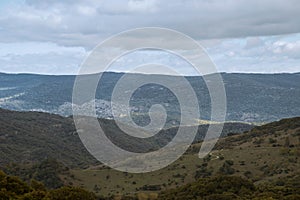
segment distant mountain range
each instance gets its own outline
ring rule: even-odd
[[[221,73],[224,82],[227,95],[227,121],[260,122],[267,122],[289,117],[300,116],[300,74],[255,74]],[[72,93],[75,76],[71,75],[65,76],[39,75],[27,74],[8,74],[0,73],[0,107],[7,109],[21,111],[40,111],[58,114],[64,116],[72,115]],[[137,123],[146,124],[150,119],[147,113],[151,105],[158,103],[162,103],[165,107],[168,113],[168,124],[176,125],[180,119],[180,108],[177,99],[169,90],[159,85],[149,84],[141,87],[141,89],[134,93],[131,102],[133,113],[138,113],[141,118],[136,118]],[[100,81],[96,95],[96,107],[98,117],[108,119],[112,118],[110,102],[112,91],[117,81],[122,77],[123,73],[110,73],[104,73]],[[194,89],[199,99],[199,103],[201,112],[201,119],[206,120],[210,120],[210,99],[208,91],[204,81],[202,77],[186,77]],[[172,76],[135,74],[129,74],[133,80],[142,78],[145,76],[162,76],[159,78],[173,80],[175,86],[180,89],[184,90],[181,85],[176,85],[178,77]],[[117,105],[120,109],[124,109],[124,105]]]

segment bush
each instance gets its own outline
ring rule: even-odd
[[[21,180],[17,177],[7,176],[4,172],[0,171],[0,199],[3,200],[21,199],[24,200],[78,200],[95,200],[96,198],[95,194],[80,188],[70,187],[64,187],[57,189],[49,191],[46,190],[43,184],[37,181],[33,180],[31,182],[31,186]]]
[[[62,188],[51,190],[46,197],[47,200],[84,200],[96,200],[96,198],[95,194],[92,193],[85,190],[81,188],[63,187]]]
[[[226,160],[222,166],[221,168],[220,166],[219,172],[222,174],[226,175],[230,175],[235,173],[235,169],[233,168],[232,167],[233,163],[234,165],[233,161],[229,160]]]
[[[276,139],[270,138],[269,139],[269,143],[272,144],[276,143],[278,141]]]

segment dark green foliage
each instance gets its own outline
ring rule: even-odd
[[[199,199],[229,199],[234,197],[243,196],[248,196],[255,191],[255,186],[249,181],[245,179],[239,177],[217,176],[219,177],[199,179],[197,182],[180,187],[176,189],[169,190],[161,193],[159,199]]]
[[[62,175],[70,175],[69,173],[69,169],[61,163],[54,159],[50,158],[43,160],[42,162],[31,165],[20,165],[12,164],[5,167],[4,170],[7,174],[11,175],[18,176],[23,180],[29,182],[33,179],[34,179],[41,182],[49,189],[53,189],[58,188],[63,186],[63,182],[59,176]]]
[[[231,166],[234,164],[233,161],[229,160],[226,160],[222,166],[219,170],[220,173],[226,175],[230,175],[235,173],[235,169]]]
[[[239,199],[237,200],[246,199],[260,200],[264,199],[267,200],[271,199],[282,200],[292,200],[299,199],[300,195],[300,190],[298,177],[294,177],[294,179],[282,180],[284,185],[278,186],[275,184],[261,184],[257,187],[249,180],[234,176],[218,176],[216,177],[200,179],[196,182],[174,189],[168,190],[163,192],[159,195],[159,199],[164,200],[224,200]]]
[[[142,189],[140,190],[147,191],[160,191],[161,190],[161,186],[159,185],[145,185],[139,189]]]
[[[22,181],[17,177],[7,176],[4,172],[0,171],[0,200],[10,200],[14,199],[27,200],[96,200],[96,196],[92,193],[80,188],[68,187],[63,187],[58,189],[47,191],[44,186],[40,183],[34,180],[31,182],[31,186]]]
[[[25,183],[18,178],[19,177],[9,176],[5,176],[7,175],[3,173],[5,172],[0,171],[0,184],[1,194],[4,195],[4,193],[8,194],[11,196],[15,196],[22,195],[29,192],[30,191],[30,187]]]
[[[14,163],[21,164],[31,162],[35,163],[43,161],[46,158],[54,158],[62,162],[69,167],[84,167],[90,164],[97,164],[98,162],[90,155],[82,144],[76,132],[72,119],[51,114],[35,112],[19,112],[0,109],[0,165],[3,166],[7,164]]]
[[[25,194],[24,195],[21,199],[26,200],[46,200],[45,197],[47,193],[46,191],[34,190],[30,192]]]
[[[52,190],[47,194],[46,199],[53,200],[96,200],[96,198],[95,194],[92,193],[80,188],[67,187],[63,187],[55,190]]]
[[[291,118],[283,119],[278,121],[272,122],[262,126],[255,127],[252,131],[253,132],[257,131],[262,132],[264,132],[268,134],[271,134],[277,131],[287,130],[291,129],[295,129],[299,127],[300,127],[300,117],[293,117],[295,118]]]
[[[269,139],[269,143],[272,144],[276,143],[278,141],[276,139],[270,138]]]
[[[245,173],[244,171],[244,176],[248,178],[249,180],[253,175],[251,171],[246,171]]]
[[[212,169],[208,168],[208,164],[207,163],[203,163],[203,164],[199,166],[199,168],[196,172],[194,177],[196,180],[200,178],[203,178],[208,177],[212,175]]]
[[[58,188],[63,186],[63,182],[59,177],[60,172],[61,174],[65,170],[61,163],[60,163],[53,159],[47,159],[37,166],[35,168],[35,173],[34,173],[32,178],[33,178],[44,183],[47,188]]]

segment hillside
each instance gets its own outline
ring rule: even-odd
[[[275,195],[281,187],[281,195],[290,190],[290,194],[294,194],[296,189],[300,184],[299,180],[300,132],[300,118],[285,119],[260,126],[254,127],[250,125],[237,123],[225,123],[224,137],[220,139],[212,152],[203,159],[199,159],[197,155],[201,144],[200,140],[208,125],[200,125],[196,141],[183,156],[173,164],[158,171],[144,174],[131,174],[119,172],[104,166],[87,153],[77,135],[71,118],[51,114],[35,112],[20,112],[4,110],[0,110],[0,154],[1,168],[9,174],[18,175],[24,180],[29,181],[33,178],[43,182],[49,188],[57,188],[63,185],[69,185],[82,187],[101,196],[127,197],[132,200],[138,196],[164,199],[168,197],[186,195],[184,191],[190,191],[189,187],[199,195],[204,195],[197,189],[201,184],[214,183],[220,177],[225,176],[224,181],[240,181],[247,180],[250,188],[246,189],[257,194],[265,192],[273,195],[275,199],[283,199]],[[160,139],[141,142],[137,140],[133,140],[119,131],[113,121],[101,119],[100,123],[114,142],[125,148],[135,151],[149,151],[164,145],[173,135],[176,131],[176,127],[162,131]],[[240,177],[243,179],[231,179],[226,177]],[[222,190],[218,192],[220,196],[224,195]],[[242,191],[234,196],[242,195]],[[230,198],[233,194],[227,194]]]
[[[81,142],[75,130],[72,119],[51,114],[35,112],[15,112],[1,109],[0,112],[0,160],[0,164],[2,165],[10,163],[15,163],[38,162],[48,158],[55,158],[69,166],[84,166],[90,163],[97,163],[88,153],[81,143]]]
[[[293,199],[300,199],[300,171],[299,167],[300,147],[300,118],[285,119],[254,128],[246,134],[227,137],[219,141],[217,146],[206,161],[203,162],[195,174],[196,181],[174,189],[166,190],[159,195],[159,199],[284,199],[288,200]]]
[[[192,146],[189,151],[173,164],[161,170],[145,174],[129,174],[116,171],[101,165],[84,170],[71,170],[77,180],[73,185],[80,185],[98,194],[109,196],[115,194],[124,195],[133,198],[137,194],[142,196],[146,199],[151,196],[154,200],[161,191],[167,191],[160,195],[174,196],[178,195],[187,196],[190,189],[195,190],[195,194],[201,195],[201,184],[208,182],[215,182],[219,176],[240,177],[242,178],[237,180],[245,180],[256,187],[249,190],[255,194],[269,197],[272,196],[276,199],[284,199],[277,194],[288,195],[295,194],[300,185],[299,178],[300,170],[299,166],[300,146],[300,118],[291,118],[282,120],[254,128],[250,131],[243,134],[228,136],[219,140],[214,150],[205,159],[199,159],[197,155],[200,147],[201,143],[197,143]],[[252,199],[253,196],[244,197],[246,199]],[[227,198],[231,199],[232,195],[228,194]],[[220,197],[224,191],[219,191]],[[239,194],[234,194],[237,199]],[[195,199],[203,199],[201,198],[196,196]],[[241,190],[238,187],[234,190]],[[201,180],[205,178],[209,180]],[[212,194],[213,190],[208,195]]]
[[[76,167],[83,168],[91,165],[95,165],[97,162],[87,151],[82,144],[74,126],[72,117],[64,117],[52,114],[36,112],[19,112],[0,109],[0,165],[15,163],[40,162],[47,158],[54,158],[63,163],[69,167]],[[112,120],[99,119],[100,124],[107,134],[109,138],[121,147],[132,151],[143,152],[153,150],[165,145],[176,134],[177,128],[165,129],[159,133],[160,137],[155,137],[148,140],[143,140],[131,137],[121,131]],[[240,133],[252,129],[252,125],[240,123],[227,123],[224,128],[223,135],[232,132]],[[202,140],[208,125],[200,125],[198,133],[195,141]]]

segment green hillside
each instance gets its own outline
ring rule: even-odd
[[[202,160],[197,157],[202,142],[195,142],[183,156],[173,164],[155,172],[140,174],[131,174],[117,171],[109,168],[96,161],[93,157],[89,155],[83,146],[75,130],[72,119],[44,113],[32,112],[19,112],[0,110],[0,154],[0,166],[7,174],[18,176],[28,184],[33,180],[41,181],[48,190],[58,189],[65,186],[85,189],[97,195],[110,199],[232,199],[254,199],[254,195],[261,199],[268,197],[275,199],[298,199],[300,184],[299,178],[300,170],[299,166],[300,148],[300,117],[282,120],[257,127],[236,123],[225,124],[224,137],[220,139],[211,153]],[[120,133],[112,120],[100,120],[100,122],[117,142],[126,141],[128,149],[138,141],[130,140]],[[172,128],[161,131],[165,142],[171,138],[177,128]],[[145,152],[154,144],[157,148],[164,143],[157,143],[153,140],[144,143]],[[199,140],[208,125],[201,125],[197,134]]]
[[[38,112],[19,112],[0,109],[0,166],[12,163],[37,163],[49,158],[54,158],[65,165],[72,168],[84,168],[99,163],[87,151],[80,140],[75,128],[72,117],[62,117],[58,115]],[[129,136],[121,131],[112,120],[99,119],[99,123],[106,132],[109,138],[121,147],[133,151],[149,151],[163,146],[168,143],[177,132],[177,127],[173,128],[162,130],[159,137],[150,138],[149,140],[143,140]],[[252,125],[241,123],[227,123],[224,128],[223,135],[233,132],[241,133],[252,128]],[[198,141],[202,139],[207,129],[208,125],[200,125],[198,133],[195,140]]]
[[[292,188],[290,193],[295,194],[294,188],[300,186],[299,176],[300,172],[299,164],[300,148],[300,118],[294,118],[290,119],[286,119],[259,127],[254,128],[249,132],[242,134],[230,136],[220,139],[215,148],[206,158],[200,160],[197,156],[201,143],[194,144],[189,151],[173,164],[161,170],[145,174],[130,174],[119,172],[101,165],[82,170],[71,170],[75,177],[74,185],[80,185],[98,194],[110,196],[114,194],[136,197],[136,193],[143,196],[147,199],[149,196],[156,197],[162,191],[170,191],[163,194],[166,195],[176,193],[177,189],[184,188],[188,183],[193,187],[193,183],[203,179],[222,176],[239,177],[248,181],[256,187],[255,192],[260,193],[259,187],[269,187],[273,190],[276,187],[282,187],[282,190],[291,190],[284,187]],[[274,199],[281,199],[279,196]]]

